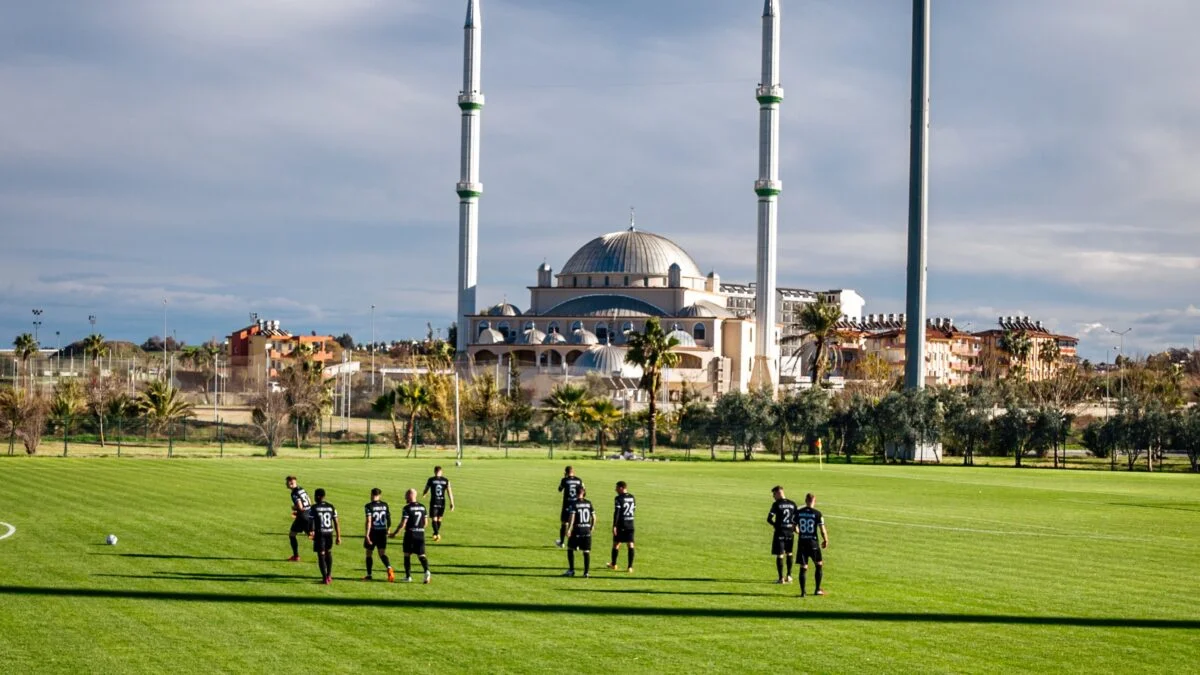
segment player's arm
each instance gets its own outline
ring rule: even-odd
[[[299,499],[293,499],[293,505],[292,518],[295,518],[306,511],[303,506]]]
[[[421,495],[421,497],[425,497],[430,491],[431,485],[430,480],[427,480],[427,482]]]
[[[569,518],[567,528],[565,534],[566,537],[569,538],[574,528],[575,523],[576,519],[576,515],[573,510]]]
[[[401,519],[400,523],[397,526],[390,534],[390,538],[394,538],[400,530],[404,528],[408,520],[406,512]]]
[[[333,519],[334,528],[335,532],[335,543],[340,545],[342,539],[340,531],[340,520],[335,512]]]
[[[372,543],[371,540],[370,535],[372,527],[372,518],[370,514],[366,515],[364,531],[365,533],[364,537],[368,544]]]
[[[822,548],[827,548],[828,542],[828,536],[825,524],[822,518],[819,524],[819,530],[822,538],[821,545]]]
[[[446,488],[447,493],[447,497],[449,501],[450,508],[451,512],[455,510],[455,503],[452,488],[448,482]]]
[[[309,522],[310,520],[310,526],[307,533],[310,540],[314,540],[316,531],[315,522],[316,524],[316,513],[311,508],[308,512]]]
[[[772,507],[768,514],[767,519],[767,523],[774,527],[776,519],[776,507],[772,505]]]
[[[563,492],[565,488],[565,479],[561,479],[559,484],[558,489],[559,492]]]

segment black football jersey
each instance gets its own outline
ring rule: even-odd
[[[366,517],[370,519],[370,529],[375,530],[385,530],[391,528],[391,520],[390,509],[388,505],[384,500],[368,502],[364,508]]]
[[[782,499],[774,502],[769,513],[768,520],[774,525],[776,534],[781,535],[789,534],[793,532],[796,523],[797,507],[796,503],[789,499]]]
[[[430,499],[432,504],[443,504],[446,500],[447,495],[449,488],[449,480],[443,476],[433,476],[428,479],[424,490],[430,494]]]
[[[580,535],[590,535],[594,526],[595,516],[593,506],[590,501],[583,499],[579,499],[573,506],[574,521],[573,526],[573,533]]]
[[[418,502],[414,502],[406,504],[402,511],[401,519],[405,524],[405,533],[424,534],[427,517],[427,511],[426,507]]]
[[[304,488],[297,486],[291,490],[291,496],[293,511],[301,512],[306,511],[311,508],[311,502]],[[297,511],[296,506],[297,501],[300,503],[300,509]]]
[[[322,502],[311,507],[310,512],[313,523],[314,531],[323,534],[333,534],[335,531],[335,523],[338,517],[335,507],[331,504],[327,502]]]
[[[571,506],[579,499],[580,493],[584,485],[582,480],[574,476],[563,477],[557,490],[563,493],[563,504],[564,508]]]
[[[635,497],[631,494],[627,492],[625,493],[616,495],[614,502],[614,514],[613,519],[614,527],[631,528],[634,526],[634,521],[636,506]]]
[[[796,512],[796,522],[799,529],[799,535],[801,539],[808,540],[817,540],[819,528],[824,525],[823,516],[821,512],[809,506],[805,506]]]

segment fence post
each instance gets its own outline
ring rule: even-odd
[[[68,457],[68,452],[67,429],[68,425],[64,420],[63,431],[63,457]]]
[[[168,459],[173,457],[173,438],[172,429],[173,425],[168,421],[167,430],[168,450],[167,455]]]
[[[366,421],[367,425],[366,430],[366,445],[365,456],[368,460],[371,455],[371,419],[368,417]]]
[[[222,421],[219,416],[217,420],[218,433],[219,449],[219,457],[223,458],[224,441],[223,432],[223,425]]]
[[[122,418],[118,416],[117,423],[117,441],[118,457],[120,458],[122,455]]]
[[[318,432],[317,436],[318,440],[319,458],[322,453],[323,445],[323,426],[324,416],[319,414],[318,417]]]

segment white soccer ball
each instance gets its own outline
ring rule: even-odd
[[[118,544],[118,538],[115,534],[111,534],[106,537],[106,544],[111,546]]]
[[[462,466],[462,462],[460,461],[456,461],[455,465],[457,466],[455,467],[460,467]]]

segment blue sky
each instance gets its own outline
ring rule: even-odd
[[[192,343],[229,333],[256,312],[293,330],[369,335],[372,303],[379,339],[417,336],[453,320],[457,232],[458,114],[464,0],[106,0],[43,0],[0,6],[0,291],[0,336],[31,330],[31,308],[42,308],[42,341],[86,335],[91,313],[106,336],[139,341],[162,332],[163,297],[170,331]],[[1200,333],[1200,230],[1194,223],[1200,198],[1200,94],[1191,71],[1200,58],[1200,4],[1190,0],[975,0],[934,3],[929,311],[979,330],[1000,315],[1027,314],[1083,339],[1084,356],[1101,360],[1116,340],[1107,330],[1132,327],[1127,352],[1191,345]],[[521,307],[543,259],[557,269],[586,240],[624,226],[633,204],[641,227],[671,237],[726,281],[753,280],[760,0],[483,0],[485,34],[480,304],[508,299]],[[781,285],[855,288],[867,298],[867,313],[903,311],[909,90],[909,3],[902,0],[784,0]]]

